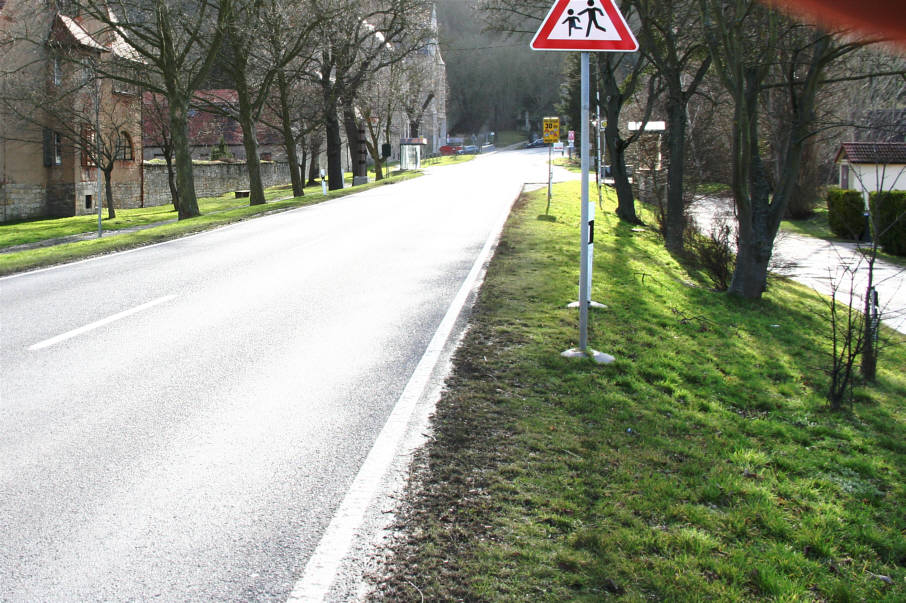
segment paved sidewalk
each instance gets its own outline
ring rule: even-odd
[[[812,288],[825,295],[831,295],[834,285],[838,285],[836,296],[839,301],[847,303],[852,299],[857,308],[862,308],[869,266],[854,243],[833,242],[811,237],[781,232],[776,239],[772,261],[774,271]],[[880,259],[875,261],[873,281],[878,292],[883,323],[906,335],[906,269]],[[709,232],[713,224],[720,220],[726,220],[728,224],[736,225],[731,199],[727,198],[704,197],[696,200],[690,207],[690,213],[695,218],[703,232]]]

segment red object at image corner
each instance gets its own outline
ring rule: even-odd
[[[845,27],[854,29],[864,34],[880,36],[895,42],[901,47],[906,47],[906,0],[860,0],[856,3],[852,0],[764,0],[768,4],[773,5],[794,14],[817,21],[830,27]]]

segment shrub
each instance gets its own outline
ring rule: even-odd
[[[700,234],[692,219],[684,231],[684,245],[687,257],[710,279],[716,291],[726,291],[730,286],[735,266],[736,257],[734,250],[736,242],[732,227],[724,220],[718,220],[713,224],[709,235]]]
[[[225,160],[229,160],[233,158],[233,154],[230,152],[222,134],[217,144],[211,150],[211,161]]]
[[[854,190],[847,190],[836,188],[829,188],[827,194],[827,205],[829,212],[829,225],[832,232],[839,237],[850,239],[859,239],[865,228],[864,207],[864,201],[861,193]]]
[[[876,226],[878,234],[878,241],[885,252],[901,256],[906,256],[906,191],[886,191],[870,193],[870,205],[876,220]]]

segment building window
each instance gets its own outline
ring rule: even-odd
[[[844,189],[849,189],[849,166],[846,164],[842,164],[840,167],[840,187]]]
[[[54,132],[54,165],[62,165],[62,136],[59,132]]]
[[[82,168],[94,167],[95,164],[92,155],[95,151],[95,141],[93,129],[88,126],[83,126],[80,133],[81,161]]]
[[[85,209],[91,209],[92,207],[93,198],[92,195],[86,195],[85,198]]]
[[[129,161],[134,160],[134,153],[131,138],[127,132],[120,131],[117,146],[116,159],[120,160]]]
[[[62,164],[62,137],[59,133],[47,128],[43,128],[43,162],[45,167],[58,166]]]
[[[139,94],[139,89],[135,82],[140,75],[134,65],[126,61],[121,60],[117,60],[114,67],[116,74],[113,79],[113,91],[118,94],[127,95],[135,95]]]
[[[56,86],[60,86],[62,83],[62,68],[60,58],[54,55],[53,59],[53,63],[52,67],[53,71],[53,84]]]

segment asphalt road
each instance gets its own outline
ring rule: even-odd
[[[0,280],[0,600],[283,600],[288,597],[468,273],[525,181],[544,181],[546,152],[498,152],[465,164],[435,169],[426,177],[152,247]]]

